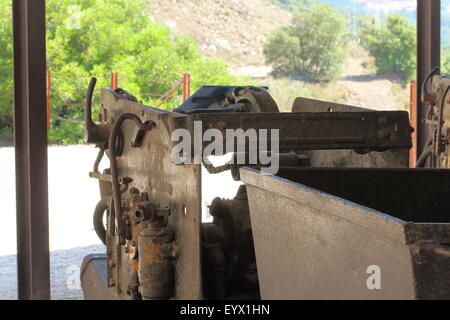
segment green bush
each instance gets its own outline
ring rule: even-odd
[[[390,14],[386,21],[380,22],[372,16],[366,17],[361,22],[360,33],[361,43],[375,59],[375,63],[378,73],[389,73],[398,75],[405,81],[412,79],[414,76],[416,68],[416,29],[403,14]]]
[[[309,0],[270,0],[272,3],[287,10],[295,12],[303,10],[303,9],[313,1]]]
[[[51,109],[53,116],[75,120],[83,120],[83,108],[69,105],[84,102],[85,93],[91,76],[96,76],[99,81],[97,87],[110,87],[110,72],[119,72],[119,86],[136,96],[141,103],[155,106],[159,103],[154,94],[162,94],[168,91],[185,72],[190,72],[192,76],[192,86],[194,91],[203,85],[240,84],[238,79],[231,75],[224,62],[203,58],[194,39],[187,37],[174,37],[168,28],[152,21],[149,15],[149,8],[144,0],[125,1],[121,0],[47,0],[47,55],[48,67],[52,73]],[[2,16],[0,23],[0,120],[2,137],[11,136],[12,90],[11,0],[0,0],[0,12]],[[83,141],[83,124],[54,119],[49,136],[50,141],[57,143],[78,143]],[[181,100],[174,97],[163,107],[170,108],[178,106]],[[98,103],[98,89],[94,101]]]
[[[450,47],[447,46],[442,49],[441,56],[441,67],[442,71],[441,73],[445,75],[450,77]]]
[[[10,139],[12,136],[11,126],[12,128],[12,115],[13,93],[13,71],[12,67],[13,61],[13,52],[11,18],[11,1],[2,0],[0,3],[0,16],[2,17],[0,20],[0,138]]]
[[[273,65],[275,76],[298,76],[307,77],[313,80],[330,79],[336,78],[339,74],[346,55],[347,36],[346,35],[346,21],[345,17],[341,12],[326,4],[313,3],[304,10],[295,14],[292,26],[284,27],[279,28],[270,36],[265,45],[264,52],[267,62]]]

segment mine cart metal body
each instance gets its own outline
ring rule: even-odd
[[[450,187],[450,173],[446,170],[374,169],[309,169],[283,170],[278,176],[264,176],[252,169],[242,169],[241,176],[247,187],[260,284],[262,299],[450,299],[450,199],[447,194]],[[380,278],[378,287],[371,284],[373,271]]]

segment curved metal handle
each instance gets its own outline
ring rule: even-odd
[[[95,88],[97,80],[94,76],[90,82],[88,88],[86,96],[86,101],[84,113],[85,131],[85,140],[87,143],[100,144],[106,144],[108,140],[109,136],[110,126],[108,125],[96,125],[92,119],[92,101]]]
[[[92,103],[93,95],[97,81],[97,80],[94,76],[90,81],[87,92],[86,96],[85,111],[85,122],[86,126],[95,126],[95,124],[92,119]]]
[[[424,103],[429,104],[434,102],[434,98],[432,94],[427,90],[427,85],[434,74],[438,73],[440,70],[440,68],[436,66],[432,70],[428,75],[425,80],[422,84],[421,91],[421,97],[422,103]]]

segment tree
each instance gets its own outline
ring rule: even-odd
[[[0,94],[0,136],[9,139],[12,135],[11,129],[12,125],[13,83],[12,61],[13,53],[12,45],[11,10],[11,1],[0,1],[0,14],[2,18],[0,21]]]
[[[185,72],[191,72],[193,91],[203,85],[239,84],[237,77],[232,76],[224,62],[217,60],[203,58],[194,39],[187,37],[174,37],[166,26],[152,22],[146,1],[142,0],[127,1],[119,0],[47,0],[47,64],[52,73],[52,116],[77,120],[83,119],[83,108],[70,105],[84,102],[84,96],[91,76],[99,78],[98,88],[110,86],[109,80],[111,72],[120,72],[120,86],[136,96],[141,103],[155,106],[158,102],[154,95],[166,93],[181,76]],[[0,83],[0,119],[2,126],[2,137],[11,132],[12,89],[11,38],[10,0],[0,0],[0,10],[2,17],[0,24],[0,46],[1,50]],[[76,143],[83,141],[83,124],[54,119],[49,135],[50,141],[61,143]],[[172,99],[164,107],[169,108],[179,106],[181,99]],[[98,89],[94,101],[98,106]]]
[[[450,76],[450,47],[447,46],[442,49],[441,58],[441,64],[442,74],[447,75],[445,76]]]
[[[398,75],[405,81],[410,80],[414,75],[416,68],[416,32],[415,28],[403,14],[390,14],[386,21],[380,22],[372,16],[366,17],[361,24],[360,33],[361,43],[375,59],[375,63],[378,73],[392,73]]]
[[[267,62],[273,65],[275,76],[289,76],[298,75],[305,76],[314,80],[329,79],[335,78],[339,75],[340,69],[345,59],[345,51],[347,43],[346,31],[346,22],[345,17],[341,12],[326,4],[313,3],[304,10],[295,14],[292,26],[282,27],[276,30],[268,39],[264,48],[264,52]]]
[[[302,10],[313,1],[309,0],[271,0],[272,3],[285,9],[291,11],[300,11]]]

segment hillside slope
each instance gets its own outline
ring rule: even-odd
[[[248,0],[244,3],[240,0],[186,0],[182,2],[178,0],[150,0],[149,4],[152,17],[155,21],[166,24],[174,34],[181,34],[193,36],[198,42],[204,56],[223,59],[234,72],[248,75],[260,84],[270,86],[271,92],[285,112],[290,110],[295,97],[302,96],[318,99],[350,104],[365,107],[384,110],[397,109],[404,110],[408,104],[408,88],[403,88],[393,79],[375,75],[373,60],[359,45],[353,45],[350,49],[350,56],[342,71],[341,78],[337,81],[319,84],[297,81],[288,78],[274,79],[269,76],[271,68],[265,64],[263,52],[264,42],[273,30],[280,26],[290,25],[292,14],[270,3],[270,0]]]
[[[245,1],[237,0],[186,0],[182,2],[178,0],[150,0],[149,4],[152,17],[155,21],[166,24],[176,34],[185,34],[190,35],[197,39],[203,55],[214,58],[222,58],[232,67],[246,66],[248,65],[261,66],[265,64],[263,52],[263,44],[270,33],[279,26],[288,25],[292,17],[290,13],[272,4],[267,0],[249,0]]]

